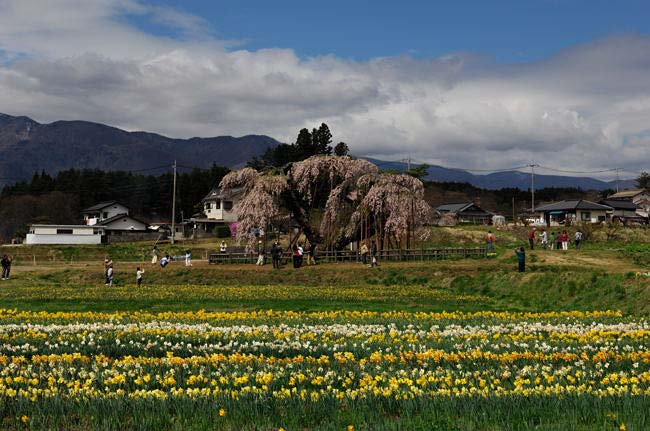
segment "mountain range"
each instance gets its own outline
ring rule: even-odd
[[[266,135],[249,135],[240,137],[224,136],[203,138],[177,139],[149,132],[131,132],[98,123],[83,121],[59,121],[43,124],[25,116],[12,116],[0,113],[0,184],[29,179],[36,172],[45,171],[51,174],[70,168],[94,168],[107,171],[114,170],[138,171],[158,166],[171,165],[175,159],[180,166],[207,168],[214,164],[237,168],[272,147],[277,146],[280,142]],[[530,174],[518,171],[497,172],[484,175],[477,175],[467,171],[433,165],[428,168],[428,180],[442,182],[466,182],[483,189],[517,188],[525,190],[530,187]],[[536,188],[553,187],[573,187],[585,190],[615,189],[617,184],[593,178],[537,174],[535,178]],[[389,162],[366,158],[383,169],[407,170],[407,164],[402,162]],[[618,185],[622,189],[634,187],[634,180],[622,180]]]
[[[176,139],[149,132],[130,132],[102,124],[84,121],[58,121],[43,125],[27,117],[0,114],[0,181],[8,182],[30,178],[36,172],[45,171],[51,174],[70,168],[95,168],[103,170],[121,170],[132,171],[172,164],[175,159],[180,166],[208,168],[213,164],[234,167],[244,164],[254,156],[258,156],[270,147],[278,146],[279,142],[269,136],[249,135],[240,137],[224,136],[205,138]]]
[[[435,165],[428,165],[426,180],[441,182],[454,182],[469,183],[477,187],[489,190],[495,190],[505,188],[516,188],[527,191],[531,186],[531,176],[530,172],[514,171],[505,171],[479,175],[463,170],[453,169]],[[599,190],[616,189],[617,185],[621,189],[635,188],[635,180],[604,181],[588,177],[565,176],[555,175],[546,175],[535,173],[535,188],[575,188],[585,190]],[[408,164],[404,162],[388,162],[371,158],[365,159],[377,165],[384,170],[394,170],[405,172],[408,168]]]

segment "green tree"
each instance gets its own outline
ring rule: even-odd
[[[322,123],[318,130],[314,129],[312,135],[313,154],[310,154],[310,156],[315,155],[332,155],[332,149],[331,145],[332,141],[332,135],[326,123]]]
[[[643,171],[636,180],[637,186],[640,188],[646,189],[650,189],[650,173]]]
[[[347,156],[349,152],[349,148],[347,144],[343,142],[339,142],[335,147],[334,149],[334,153],[335,155],[340,157],[345,156]]]
[[[426,164],[420,164],[420,165],[413,167],[405,173],[420,180],[423,180],[428,175],[428,171],[427,170],[429,166]]]

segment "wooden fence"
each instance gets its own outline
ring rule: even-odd
[[[473,248],[437,248],[396,250],[384,250],[377,252],[377,258],[379,262],[392,261],[422,261],[452,259],[469,258],[483,258],[487,257],[487,249],[484,247],[475,247]],[[232,253],[209,253],[209,263],[214,264],[254,264],[257,260],[257,255],[248,253],[238,252]],[[357,251],[345,250],[336,250],[328,251],[318,251],[316,255],[316,261],[320,263],[327,262],[361,262],[361,257]],[[292,254],[285,252],[282,258],[283,263],[291,262]],[[266,257],[267,264],[270,262],[271,256],[267,252]],[[305,264],[307,259],[306,253],[304,258]],[[367,258],[370,260],[370,253]]]

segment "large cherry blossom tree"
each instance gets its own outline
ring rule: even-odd
[[[221,187],[224,192],[238,188],[242,188],[243,198],[234,206],[239,218],[238,239],[246,239],[253,227],[266,227],[290,222],[298,226],[310,242],[323,243],[339,248],[352,241],[367,238],[374,235],[380,247],[387,241],[394,240],[400,247],[404,238],[408,244],[413,232],[430,218],[432,211],[423,198],[424,189],[421,181],[408,175],[383,173],[373,164],[365,160],[334,156],[314,156],[303,161],[290,164],[283,169],[259,173],[251,167],[229,173],[221,182]]]

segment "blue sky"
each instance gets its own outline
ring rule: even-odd
[[[207,20],[220,38],[243,42],[241,46],[248,49],[275,48],[292,48],[302,57],[332,54],[339,57],[363,60],[376,57],[409,55],[421,58],[439,56],[458,51],[470,51],[483,54],[503,62],[521,62],[544,58],[564,48],[612,34],[650,33],[650,2],[635,0],[623,1],[585,0],[435,1],[332,0],[325,2],[290,0],[261,0],[253,1],[231,0],[176,0],[160,2],[202,17]]]
[[[396,161],[407,156],[432,164],[473,169],[497,169],[535,162],[558,169],[585,171],[624,168],[626,177],[648,168],[650,157],[650,1],[559,0],[477,1],[349,1],[139,0],[0,0],[0,113],[29,116],[41,122],[78,119],[104,123],[129,130],[145,130],[175,137],[263,134],[291,143],[301,128],[329,124],[336,142],[345,141],[355,154]]]

